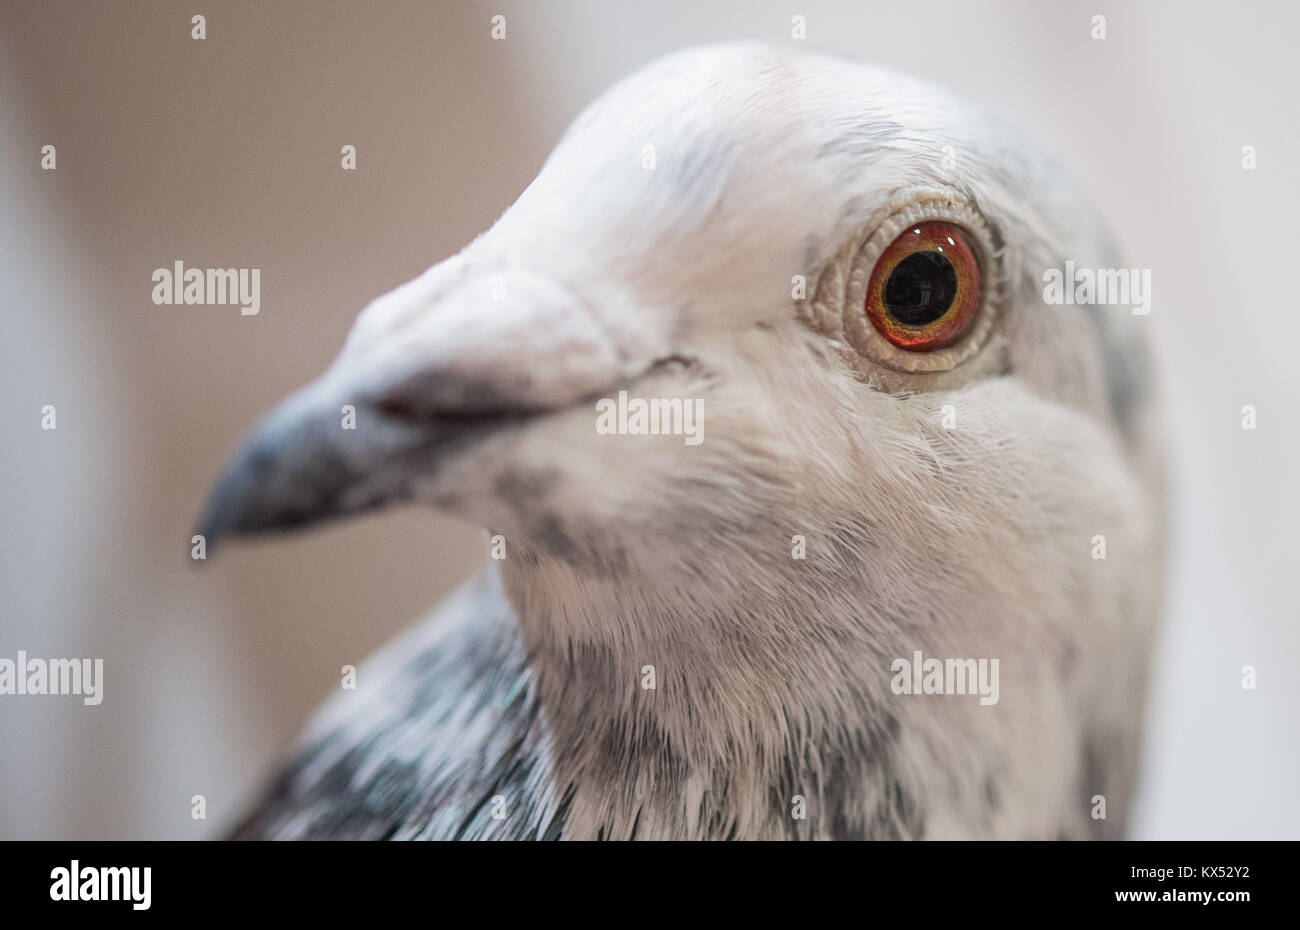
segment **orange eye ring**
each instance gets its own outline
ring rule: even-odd
[[[929,352],[952,345],[966,333],[975,317],[981,300],[981,274],[978,260],[961,228],[948,222],[928,221],[911,225],[886,248],[876,263],[869,280],[865,302],[865,311],[876,330],[893,345],[912,352]]]

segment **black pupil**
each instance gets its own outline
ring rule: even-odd
[[[923,327],[943,317],[952,305],[957,289],[957,275],[948,258],[938,251],[920,251],[902,260],[893,270],[885,284],[883,298],[885,308],[889,316],[903,326],[918,328]]]

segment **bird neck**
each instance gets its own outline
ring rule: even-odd
[[[838,614],[852,610],[852,598],[829,596],[810,570],[779,565],[749,568],[763,585],[717,566],[659,566],[656,572],[587,573],[559,560],[522,559],[502,570],[506,593],[515,609],[554,759],[556,784],[572,795],[579,822],[600,823],[605,836],[633,833],[680,835],[682,822],[695,823],[697,836],[723,835],[733,827],[743,835],[798,835],[800,823],[790,812],[796,800],[824,790],[825,772],[836,769],[848,785],[878,784],[896,723],[871,685],[888,677],[863,674],[870,648],[850,632],[861,627]],[[825,796],[820,816],[833,818],[837,807],[863,808],[861,802]],[[821,591],[803,590],[811,578]]]

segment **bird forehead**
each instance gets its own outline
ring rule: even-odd
[[[670,56],[615,85],[577,118],[546,167],[558,175],[577,177],[589,184],[606,174],[629,193],[646,193],[652,201],[690,203],[710,211],[721,206],[743,207],[745,200],[723,204],[724,195],[754,194],[753,186],[801,187],[807,195],[846,165],[867,168],[907,138],[909,128],[919,135],[927,111],[904,80],[864,67],[744,46],[706,49]],[[632,169],[641,173],[639,179],[628,177]]]
[[[701,140],[723,137],[717,141],[746,142],[754,146],[792,144],[841,133],[880,130],[887,134],[900,128],[895,119],[920,120],[947,100],[941,92],[921,82],[858,62],[822,56],[788,52],[760,44],[742,43],[702,47],[666,56],[635,72],[606,91],[575,120],[570,133],[577,136],[589,130],[659,133]]]
[[[974,112],[928,85],[862,64],[748,44],[709,46],[671,55],[650,65],[611,88],[576,119],[515,211],[543,221],[529,224],[566,243],[590,242],[601,256],[619,252],[634,256],[678,245],[697,259],[700,240],[740,242],[760,261],[778,260],[767,248],[778,238],[799,249],[800,262],[809,258],[809,237],[816,237],[830,250],[832,238],[847,236],[895,191],[916,183],[943,183],[960,190],[977,189],[1004,161],[1002,151],[1018,148],[1016,162],[1026,159],[1023,147],[987,124]]]

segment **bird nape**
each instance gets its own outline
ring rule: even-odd
[[[579,116],[516,204],[466,249],[367,306],[327,373],[274,410],[223,472],[200,521],[206,540],[298,526],[406,500],[487,526],[495,541],[483,575],[381,653],[316,718],[286,770],[237,834],[273,838],[1080,838],[1122,836],[1134,786],[1147,668],[1161,585],[1162,467],[1143,316],[1116,302],[1044,300],[1044,273],[1063,267],[1122,268],[1094,209],[1030,143],[929,85],[847,61],[741,43],[672,54],[614,86]]]

